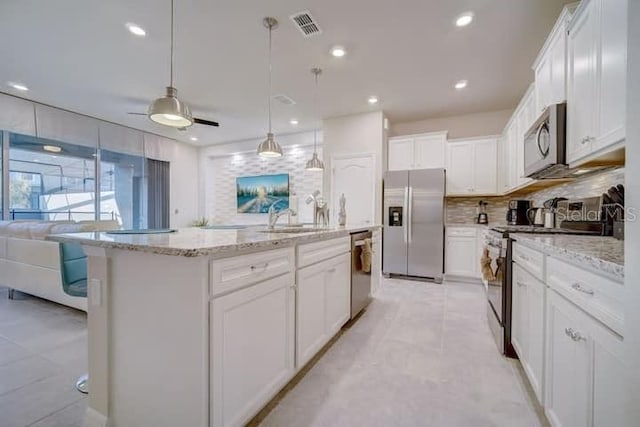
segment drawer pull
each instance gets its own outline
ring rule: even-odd
[[[269,262],[265,262],[262,266],[251,265],[250,268],[252,272],[258,273],[262,273],[266,270],[269,265]]]
[[[572,340],[577,342],[580,341],[586,341],[586,337],[582,336],[579,332],[576,331],[571,328],[565,328],[565,334],[571,338]]]
[[[530,261],[529,257],[525,256],[526,255],[519,254],[519,256],[523,261],[528,262]]]
[[[523,287],[524,287],[527,285],[523,282],[519,281],[517,281],[518,286]]]
[[[588,295],[594,295],[594,291],[591,289],[585,288],[579,283],[574,283],[570,286],[575,290],[584,293]]]
[[[574,332],[572,328],[565,328],[565,334],[570,337],[572,336]]]

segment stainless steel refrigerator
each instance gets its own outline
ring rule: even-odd
[[[423,170],[399,171],[388,171],[384,177],[384,217],[383,240],[383,272],[387,275],[400,275],[431,278],[438,282],[442,280],[444,269],[444,220],[445,169],[425,169]]]

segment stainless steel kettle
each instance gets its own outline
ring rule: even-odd
[[[545,222],[544,208],[531,208],[527,210],[527,215],[530,225],[539,226],[544,226]]]

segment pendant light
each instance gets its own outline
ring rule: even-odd
[[[317,149],[317,129],[314,129],[314,151],[312,157],[306,164],[305,169],[311,171],[324,171],[324,163],[318,158]],[[314,105],[316,109],[316,114],[318,111],[318,103],[317,99],[318,91],[318,78],[322,71],[320,68],[312,68],[311,72],[314,76],[315,80],[314,101]]]
[[[150,105],[148,111],[148,117],[154,122],[171,127],[184,128],[191,126],[194,122],[191,112],[188,106],[177,98],[177,90],[174,86],[174,0],[171,0],[171,21],[170,44],[170,86],[166,87],[166,92],[165,96],[155,99]]]
[[[267,158],[274,158],[281,157],[283,154],[281,146],[275,141],[272,131],[271,103],[272,99],[271,89],[272,83],[272,65],[271,61],[272,53],[272,31],[277,28],[278,22],[275,18],[269,17],[265,17],[263,20],[263,24],[269,31],[269,59],[268,78],[269,82],[268,117],[269,130],[267,134],[267,138],[259,145],[257,152],[259,156]]]

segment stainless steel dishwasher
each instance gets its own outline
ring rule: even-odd
[[[371,245],[372,231],[365,231],[351,234],[351,253],[352,257],[351,264],[351,317],[352,319],[370,303],[371,284],[371,273],[372,251]]]

